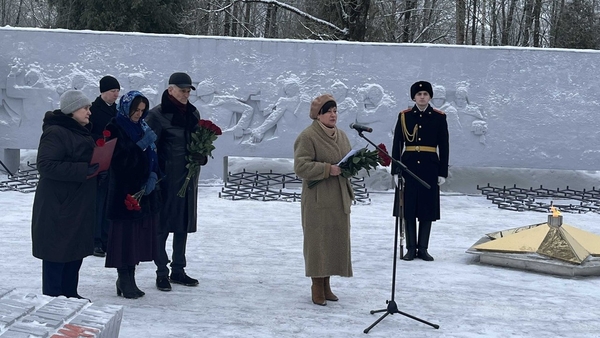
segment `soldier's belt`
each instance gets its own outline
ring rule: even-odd
[[[415,152],[413,151],[420,152],[432,152],[436,153],[436,147],[428,146],[406,146],[404,151]]]

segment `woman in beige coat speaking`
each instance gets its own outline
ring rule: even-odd
[[[338,298],[330,289],[330,276],[335,275],[346,277],[352,277],[350,233],[350,210],[354,194],[349,180],[341,175],[341,168],[337,165],[352,148],[345,133],[336,127],[337,117],[337,107],[334,97],[328,93],[313,99],[310,110],[310,117],[314,122],[300,133],[294,144],[294,169],[297,176],[303,179],[301,202],[301,213],[304,241],[303,248],[305,263],[305,275],[312,278],[312,302],[318,305],[326,305],[328,300],[337,302]]]

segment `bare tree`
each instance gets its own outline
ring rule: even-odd
[[[523,16],[524,26],[522,27],[523,37],[521,44],[523,46],[527,46],[531,45],[530,40],[530,31],[532,27],[534,19],[533,10],[534,6],[533,5],[534,0],[525,0],[524,3]]]
[[[502,6],[502,14],[503,19],[502,22],[501,45],[509,45],[510,32],[513,25],[514,16],[516,5],[517,0],[510,0],[509,10],[507,15],[504,6]]]
[[[412,27],[411,19],[413,12],[416,8],[417,4],[417,0],[407,0],[403,3],[405,3],[405,7],[403,15],[402,26],[402,35],[401,42],[409,42],[412,34],[411,25]]]
[[[471,43],[472,45],[476,45],[477,30],[477,22],[478,4],[477,0],[472,0],[471,9]]]
[[[466,4],[465,0],[456,0],[456,44],[461,45],[465,44],[465,31],[466,9]]]
[[[480,18],[480,35],[481,33],[480,40],[481,45],[485,45],[486,41],[485,36],[488,25],[489,27],[489,22],[486,14],[487,10],[486,4],[486,0],[482,0],[481,2],[480,11],[481,11]]]
[[[542,4],[542,0],[535,0],[535,3],[533,11],[534,28],[533,35],[533,46],[536,47],[540,47],[541,45],[541,38],[540,31],[541,27],[540,20]]]
[[[489,45],[498,45],[499,40],[498,39],[498,29],[499,25],[498,14],[498,10],[497,1],[495,0],[491,0],[490,15],[491,19],[490,23],[491,29],[490,36]]]
[[[551,11],[551,22],[550,43],[550,47],[555,47],[557,39],[558,32],[561,27],[561,17],[565,7],[565,0],[552,0]]]
[[[267,13],[265,23],[265,37],[270,38],[272,38],[277,37],[276,33],[277,17],[276,19],[277,12],[277,8],[273,3],[269,3],[268,5],[267,3]]]

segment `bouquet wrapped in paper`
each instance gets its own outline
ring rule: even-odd
[[[350,151],[338,164],[341,170],[341,176],[347,178],[355,176],[360,170],[365,169],[368,175],[370,175],[368,170],[377,168],[378,165],[389,166],[391,162],[391,158],[387,154],[387,150],[384,144],[382,143],[377,146],[384,151],[376,150],[371,151],[366,148]],[[312,180],[307,183],[308,188],[312,188],[323,180]]]

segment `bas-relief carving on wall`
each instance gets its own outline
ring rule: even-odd
[[[190,99],[201,111],[203,118],[214,119],[227,132],[217,140],[216,159],[226,155],[292,157],[294,137],[310,123],[308,111],[312,98],[328,91],[338,100],[338,127],[346,131],[354,147],[366,146],[366,142],[347,126],[353,121],[373,127],[374,131],[366,136],[375,141],[391,145],[391,134],[399,111],[414,104],[407,95],[410,83],[426,79],[436,86],[432,105],[448,113],[451,142],[451,164],[457,166],[489,166],[592,169],[597,167],[599,152],[592,143],[597,124],[592,114],[582,114],[579,120],[569,118],[572,111],[594,112],[599,105],[593,98],[600,84],[595,78],[587,76],[578,63],[589,65],[599,53],[505,48],[480,49],[455,46],[384,46],[393,52],[406,54],[407,58],[396,58],[384,53],[381,58],[360,60],[349,65],[341,55],[358,55],[378,52],[382,45],[344,43],[342,49],[330,47],[336,42],[284,42],[250,39],[229,40],[220,38],[168,36],[147,37],[163,49],[186,48],[198,57],[191,64],[189,56],[178,55],[174,58],[127,54],[117,49],[105,58],[89,60],[98,45],[139,43],[133,35],[86,32],[27,31],[1,27],[0,43],[8,47],[0,56],[0,148],[37,148],[44,112],[58,107],[60,94],[71,88],[82,89],[92,100],[99,95],[98,82],[103,75],[116,76],[125,92],[132,89],[143,90],[153,106],[159,103],[169,75],[172,71],[187,71],[195,83],[212,82],[212,92],[204,93],[201,84]],[[306,52],[328,57],[294,64],[273,54],[290,55],[299,48]],[[239,51],[235,60],[222,62],[215,50],[215,44],[221,51]],[[564,130],[581,130],[566,143],[553,137]],[[544,115],[544,133],[531,135],[541,111]],[[215,160],[202,170],[202,176],[220,174]],[[86,34],[89,39],[74,48],[71,41],[74,35]],[[47,51],[55,47],[71,51],[59,57]],[[424,63],[416,65],[408,60],[421,55]],[[573,151],[573,144],[587,144],[589,148]],[[466,65],[473,60],[481,60],[472,67]],[[516,146],[519,151],[511,150],[508,144]]]
[[[27,65],[20,59],[14,59],[11,65],[7,65],[10,69],[6,78],[0,81],[0,134],[2,134],[0,148],[33,148],[37,147],[43,119],[45,112],[59,108],[60,97],[66,90],[73,89],[82,90],[92,102],[99,94],[98,79],[107,74],[101,74],[92,69],[84,69],[76,64],[42,66],[35,63]],[[143,74],[139,73],[127,74],[123,73],[115,76],[119,79],[123,90],[134,89],[140,90],[149,98],[152,107],[160,98],[155,86],[149,85]],[[31,137],[23,137],[24,134]]]
[[[211,78],[198,83],[190,98],[190,102],[196,106],[200,112],[203,119],[209,119],[222,129],[225,137],[237,144],[257,145],[262,142],[278,138],[281,134],[289,131],[290,127],[293,127],[302,103],[300,92],[300,85],[296,78],[280,80],[282,88],[281,97],[273,99],[263,95],[262,83],[251,84],[246,88],[237,90],[233,88],[218,88]]]
[[[308,113],[312,98],[322,93],[330,93],[335,97],[338,104],[338,126],[347,131],[353,146],[357,147],[366,145],[366,141],[362,140],[352,131],[348,131],[350,123],[357,122],[370,126],[387,139],[391,139],[393,126],[388,121],[389,115],[397,110],[394,99],[378,84],[366,84],[354,90],[354,97],[346,84],[339,80],[332,80],[330,87],[309,85],[300,76],[293,74],[285,74],[276,78],[277,89],[275,94],[271,94],[272,91],[266,83],[258,82],[245,89],[246,94],[241,95],[230,94],[234,88],[217,88],[212,80],[205,80],[198,83],[196,92],[192,92],[190,100],[199,110],[203,118],[209,119],[221,127],[224,133],[224,137],[235,143],[257,148],[266,143],[288,141],[291,135],[296,135],[303,129],[298,127],[310,124]]]
[[[263,142],[273,141],[295,129],[299,120],[305,120],[311,100],[315,96],[328,91],[338,100],[338,127],[348,130],[349,123],[355,122],[371,127],[384,143],[393,137],[394,122],[390,123],[390,116],[395,117],[398,110],[396,102],[378,83],[368,83],[351,89],[342,81],[334,79],[329,87],[317,86],[303,86],[303,80],[295,74],[286,74],[277,78],[278,92],[274,95],[264,95],[263,84],[259,82],[244,89],[241,97],[229,93],[234,88],[218,90],[212,79],[200,81],[189,100],[198,107],[203,117],[209,119],[221,127],[226,135],[230,134],[235,143],[256,146]],[[20,128],[25,113],[34,112],[37,118],[34,124],[41,125],[39,118],[45,111],[58,108],[60,95],[67,89],[76,89],[84,91],[92,101],[99,94],[97,82],[102,75],[92,77],[77,70],[61,79],[41,80],[45,76],[42,69],[26,69],[15,65],[1,87],[0,126]],[[451,135],[459,135],[466,132],[476,136],[481,144],[485,144],[487,124],[479,107],[469,101],[466,86],[462,85],[449,93],[443,85],[434,85],[434,97],[431,102],[433,106],[442,110],[447,114]],[[140,90],[148,97],[151,107],[158,104],[164,88],[149,83],[143,73],[121,73],[117,76],[122,85],[122,91]],[[354,147],[362,146],[367,143],[351,130],[348,134]],[[45,86],[49,84],[56,84],[55,88]]]
[[[47,111],[53,109],[53,102],[58,100],[60,95],[54,88],[50,89],[45,87],[43,83],[45,80],[41,71],[35,64],[27,68],[15,63],[10,67],[10,71],[4,80],[0,82],[0,131],[4,139],[15,141],[19,138],[23,137],[23,133],[27,133],[28,129],[34,126],[41,129],[41,116]]]
[[[393,139],[393,133],[395,126],[395,121],[391,121],[398,115],[393,113],[399,111],[395,101],[389,94],[387,94],[382,86],[378,84],[371,83],[363,85],[357,89],[359,97],[360,103],[356,122],[360,124],[365,125],[372,128],[381,139],[374,141],[388,143],[388,148],[391,149],[391,142],[386,141]]]
[[[277,80],[281,87],[280,96],[272,101],[260,102],[260,106],[266,107],[261,111],[263,119],[259,117],[260,124],[250,131],[250,138],[247,142],[254,144],[262,142],[265,138],[271,140],[279,138],[286,133],[290,132],[290,129],[296,126],[296,123],[301,114],[301,109],[305,107],[309,99],[301,90],[301,81],[297,76],[292,75],[287,78]]]
[[[430,103],[434,107],[439,109],[447,115],[447,119],[451,142],[457,145],[466,145],[471,142],[469,140],[475,137],[481,145],[486,145],[486,136],[488,129],[488,125],[486,119],[483,114],[481,107],[471,102],[468,98],[468,89],[467,85],[459,84],[454,91],[447,91],[445,86],[437,84],[433,84],[433,97]]]

